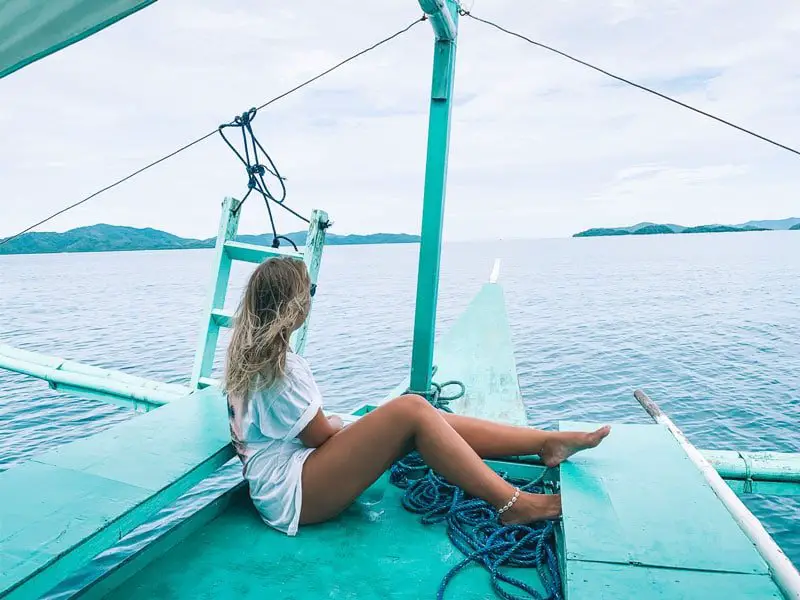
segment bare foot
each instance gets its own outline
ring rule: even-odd
[[[587,449],[596,447],[610,432],[610,426],[605,426],[593,432],[553,432],[553,434],[543,445],[539,455],[546,466],[553,467],[558,465],[577,452]]]
[[[525,524],[538,521],[554,519],[560,516],[562,511],[560,495],[536,494],[521,492],[520,496],[511,509],[501,515],[501,521],[506,524]]]

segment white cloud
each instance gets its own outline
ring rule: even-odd
[[[446,230],[447,239],[560,236],[591,226],[619,225],[648,220],[690,224],[797,216],[797,158],[468,19],[461,20]],[[379,5],[342,1],[338,3],[242,1],[235,8],[209,0],[172,0],[158,3],[99,34],[0,81],[0,208],[0,236],[6,235],[116,179],[407,24],[421,13],[413,0],[387,0]],[[791,0],[731,3],[720,0],[608,0],[592,3],[576,0],[535,3],[476,0],[473,12],[791,145],[800,145],[800,65],[793,50],[800,42],[800,6]],[[421,211],[432,43],[430,27],[425,24],[261,112],[255,129],[288,180],[290,205],[304,213],[319,206],[331,212],[337,232],[416,231]],[[50,223],[45,229],[61,230],[97,222],[152,226],[188,236],[213,236],[221,197],[241,194],[246,183],[241,168],[219,139],[213,138]],[[266,212],[254,202],[244,213],[243,231],[265,231]],[[281,219],[282,229],[300,228],[292,219]]]

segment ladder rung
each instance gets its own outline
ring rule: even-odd
[[[200,377],[198,382],[198,386],[200,389],[212,386],[216,386],[219,384],[219,380],[213,378],[205,377]]]
[[[260,263],[269,258],[277,256],[289,256],[295,258],[302,259],[302,254],[293,250],[287,250],[279,248],[274,248],[232,241],[224,242],[224,247],[227,254],[232,260],[236,260],[253,263]]]
[[[223,309],[213,309],[211,312],[211,317],[213,321],[217,326],[222,327],[229,327],[229,328],[233,326],[234,316],[232,312],[226,311]]]

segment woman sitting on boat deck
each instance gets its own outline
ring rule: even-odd
[[[403,395],[382,405],[345,428],[338,417],[324,415],[321,395],[306,361],[289,348],[290,335],[304,322],[311,304],[309,275],[303,262],[290,258],[273,258],[256,267],[246,287],[236,317],[228,352],[225,377],[232,441],[239,456],[254,504],[265,523],[289,535],[295,535],[299,525],[323,522],[341,513],[396,460],[416,449],[428,465],[458,487],[498,508],[499,518],[505,523],[523,523],[559,517],[561,510],[560,496],[523,493],[487,467],[482,458],[537,454],[547,466],[555,466],[579,450],[594,447],[610,432],[608,426],[591,433],[546,431],[505,425],[439,411],[419,395]]]

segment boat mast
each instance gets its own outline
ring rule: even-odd
[[[450,130],[451,104],[455,66],[458,6],[454,0],[419,0],[419,4],[431,22],[435,35],[434,54],[423,207],[410,381],[410,391],[427,395],[431,387],[433,356],[438,289]]]

